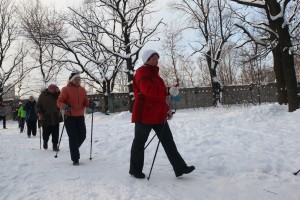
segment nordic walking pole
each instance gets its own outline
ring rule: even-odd
[[[63,107],[65,108],[61,109],[62,116],[63,120],[63,126],[60,137],[59,142],[58,144],[56,153],[55,158],[57,158],[57,156],[59,149],[62,137],[63,132],[65,127],[65,120],[66,120],[68,115],[66,115],[66,117],[64,112],[69,112],[70,116],[71,114],[71,106],[67,104],[66,103]]]
[[[40,137],[40,149],[42,149],[42,134],[41,127],[39,127]],[[40,126],[40,125],[41,124],[37,125]],[[39,123],[39,122],[38,121],[38,123]]]
[[[148,177],[147,178],[149,182],[150,178],[153,167],[156,157],[160,143],[161,142],[159,136],[158,138],[158,142],[156,150],[154,156],[150,170]],[[162,136],[165,126],[167,122],[167,118],[166,118],[161,131],[160,134],[160,138]]]
[[[89,158],[91,162],[92,158],[92,142],[93,128],[93,118],[94,108],[92,108],[92,115],[91,128],[91,138],[90,151],[90,158]]]
[[[60,137],[57,149],[56,154],[54,157],[57,158],[57,156],[59,149],[62,137],[62,135],[64,130],[65,124],[63,124],[63,126]]]
[[[157,146],[155,154],[153,160],[149,174],[147,178],[149,182],[151,174],[153,167],[156,157],[160,143],[161,142],[159,136],[158,139],[159,140]],[[160,137],[162,138],[162,134],[163,134],[168,118],[168,114],[165,120],[160,133]],[[172,96],[171,94],[169,105],[168,103],[168,107],[172,106],[171,105],[172,100]],[[180,85],[177,82],[176,86]],[[173,115],[175,112],[170,113]],[[154,137],[151,139],[152,140]]]
[[[155,134],[152,138],[144,148],[145,151],[146,149],[155,137],[157,135]]]
[[[299,169],[297,172],[293,173],[296,177],[297,175],[300,171]]]
[[[149,182],[151,174],[153,168],[154,162],[155,161],[158,150],[160,144],[160,140],[159,139],[157,146],[154,156],[150,171],[148,177],[147,178]]]
[[[157,134],[155,134],[144,148],[145,151],[146,149],[155,137]],[[172,100],[172,96],[171,99],[169,100]],[[172,114],[174,114],[173,111]],[[175,111],[176,113],[176,108]],[[176,85],[178,85],[177,83]],[[170,102],[169,103],[170,105]]]

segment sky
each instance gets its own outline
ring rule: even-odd
[[[155,10],[156,10],[160,11],[153,15],[153,16],[155,20],[152,21],[156,24],[161,18],[163,18],[165,23],[166,22],[173,20],[171,12],[169,11],[168,4],[169,2],[173,2],[170,0],[156,0],[154,4],[153,3]],[[84,1],[85,0],[41,0],[42,3],[49,6],[55,6],[56,8],[64,10],[65,8],[67,11],[68,7],[70,7],[75,8],[81,5]],[[157,49],[155,50],[160,50],[161,46],[161,43],[159,42],[155,42],[151,43],[146,44],[145,49],[150,48]]]
[[[46,5],[51,6],[55,5],[55,7],[64,9],[68,7],[71,7],[76,6],[82,2],[84,1],[82,0],[41,0],[42,3]]]
[[[91,113],[85,116],[87,131],[87,138],[80,149],[81,157],[79,166],[73,166],[70,157],[67,134],[63,131],[59,154],[56,158],[50,141],[48,150],[40,149],[40,139],[39,134],[35,137],[28,138],[26,133],[19,133],[17,121],[7,121],[7,129],[3,130],[0,120],[0,199],[11,200],[21,199],[66,200],[72,199],[89,200],[130,200],[134,199],[153,200],[246,200],[299,200],[300,172],[297,177],[292,173],[300,169],[300,139],[299,128],[300,110],[290,113],[285,105],[281,106],[276,103],[245,107],[239,106],[212,108],[186,109],[178,110],[169,124],[178,150],[188,165],[193,165],[197,168],[191,173],[177,179],[161,145],[158,152],[150,179],[137,179],[128,174],[129,168],[130,150],[134,133],[134,124],[130,123],[131,116],[129,112],[114,113],[108,116],[98,112],[93,114],[93,135],[91,139]],[[148,177],[155,150],[158,142],[156,137],[145,151],[145,163],[143,171]],[[149,140],[155,133],[150,132]]]

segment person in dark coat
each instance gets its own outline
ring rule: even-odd
[[[61,93],[58,98],[57,102],[57,106],[64,111],[65,118],[64,121],[66,129],[69,139],[69,145],[72,162],[73,160],[73,165],[79,165],[80,154],[79,149],[83,143],[86,137],[86,127],[85,123],[84,114],[85,108],[90,106],[90,105],[85,88],[80,85],[81,81],[80,74],[77,72],[73,72],[69,77],[69,81],[67,86],[63,87]]]
[[[37,116],[35,110],[36,101],[35,100],[33,96],[30,96],[28,101],[25,104],[24,109],[26,112],[26,118],[27,130],[27,134],[30,139],[32,133],[33,136],[36,136],[37,128]]]
[[[166,153],[175,173],[176,177],[192,172],[196,168],[193,166],[187,166],[187,165],[179,153],[176,146],[170,129],[167,120],[173,116],[169,111],[169,107],[166,102],[166,98],[169,93],[173,96],[178,95],[179,91],[177,87],[167,88],[163,80],[159,75],[159,69],[157,65],[158,64],[159,54],[153,50],[146,50],[142,57],[144,65],[137,69],[133,79],[134,97],[134,103],[132,113],[132,122],[135,123],[135,131],[131,149],[130,166],[129,173],[137,178],[145,178],[145,174],[142,172],[144,163],[144,150],[145,144],[152,129],[155,131]]]
[[[39,121],[43,131],[43,147],[44,149],[48,149],[48,142],[51,134],[52,140],[52,145],[53,151],[58,151],[59,127],[59,123],[63,121],[62,116],[60,110],[57,106],[56,104],[58,97],[60,93],[59,88],[54,84],[50,84],[48,88],[41,92],[35,108],[35,110],[38,115]]]
[[[1,102],[0,103],[0,122],[2,119],[3,123],[3,129],[6,129],[6,120],[7,108],[5,104]]]

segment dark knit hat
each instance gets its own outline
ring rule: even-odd
[[[69,77],[69,81],[71,81],[77,77],[80,77],[80,73],[78,72],[72,72],[70,76]]]

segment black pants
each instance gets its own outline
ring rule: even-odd
[[[135,123],[135,136],[132,145],[131,149],[130,168],[129,172],[134,174],[137,173],[141,173],[143,168],[144,162],[144,147],[147,140],[152,129],[154,130],[159,138],[168,158],[170,162],[173,167],[175,173],[178,173],[185,169],[187,166],[185,162],[179,153],[175,144],[171,131],[167,122],[164,124],[160,124],[152,125],[140,123]]]
[[[32,133],[33,136],[36,136],[37,130],[37,120],[32,121],[30,120],[29,120],[25,123],[27,123],[27,134],[29,137]]]
[[[71,158],[72,161],[76,161],[80,159],[80,155],[79,150],[80,147],[84,141],[86,137],[86,128],[84,116],[77,116],[79,117],[71,116],[67,116],[64,123],[65,123],[66,130],[69,138],[69,146],[70,150]]]
[[[19,121],[20,131],[22,133],[24,129],[25,122],[25,118],[23,118],[21,117]]]
[[[0,121],[3,120],[3,128],[6,128],[6,116],[0,116]]]
[[[43,131],[43,140],[46,142],[48,142],[50,135],[52,135],[52,141],[53,145],[57,145],[58,144],[59,132],[59,124],[57,124],[55,125],[44,126],[42,127]]]

